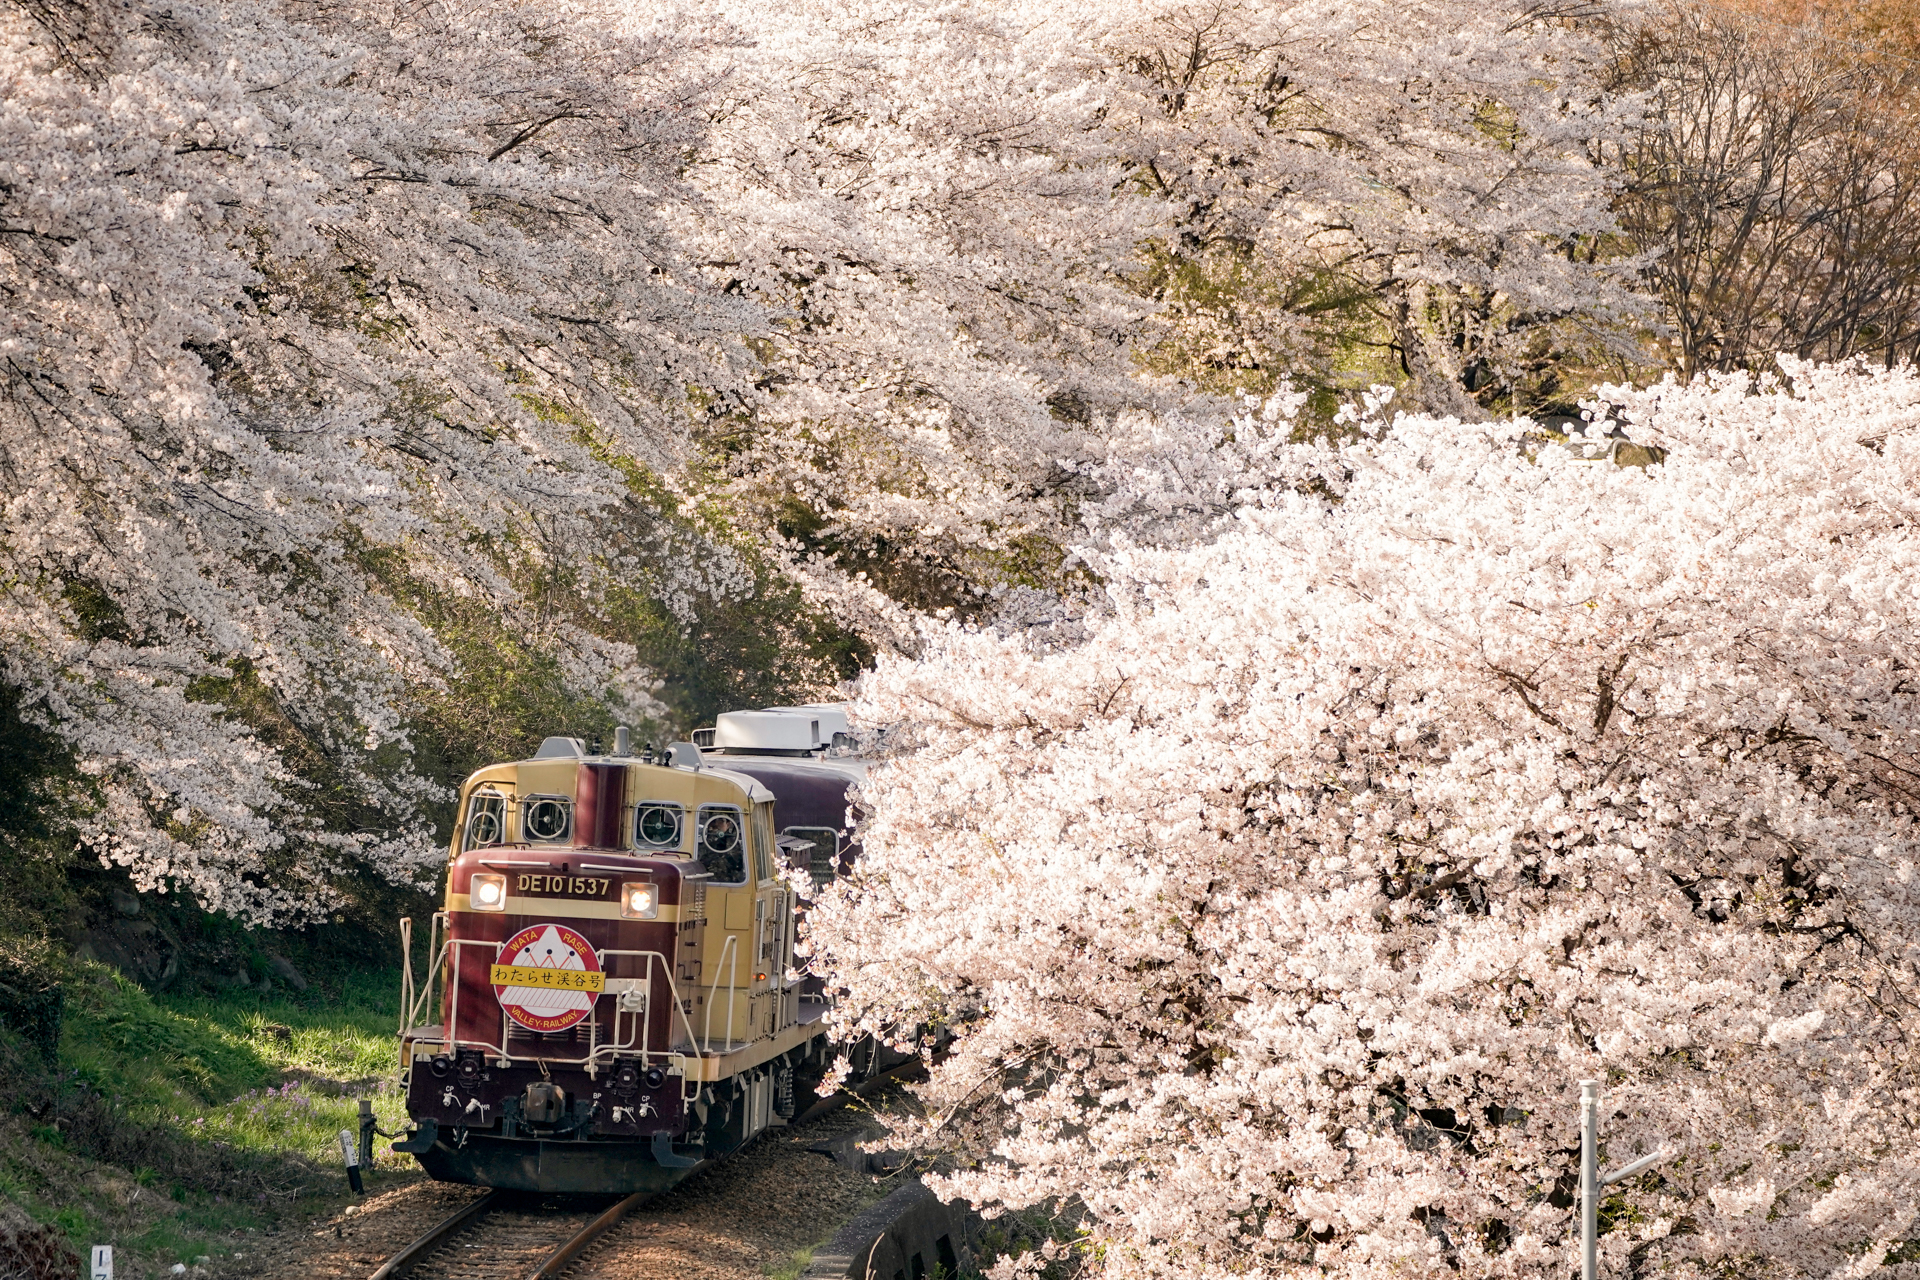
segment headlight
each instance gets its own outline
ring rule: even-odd
[[[656,887],[652,882],[625,882],[621,891],[621,914],[623,918],[640,919],[657,919],[659,902]]]
[[[499,874],[475,874],[470,878],[469,897],[471,909],[481,911],[503,911],[506,904],[506,876]]]

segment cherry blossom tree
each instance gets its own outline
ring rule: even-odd
[[[0,11],[7,93],[0,107],[0,278],[5,379],[0,408],[6,677],[71,745],[97,787],[82,837],[144,888],[189,888],[203,904],[262,921],[326,910],[341,868],[356,862],[403,881],[432,871],[431,785],[410,764],[409,697],[452,677],[447,651],[390,589],[394,573],[448,595],[488,600],[509,632],[549,652],[575,683],[637,718],[654,706],[626,648],[522,609],[515,571],[576,560],[630,493],[609,456],[667,466],[683,434],[690,386],[724,395],[748,361],[736,338],[754,322],[673,251],[658,206],[690,198],[674,167],[699,130],[704,77],[693,56],[727,32],[603,8],[501,4],[435,9],[54,3]],[[364,821],[344,825],[316,812],[314,790],[345,795]],[[297,774],[279,725],[322,762]]]
[[[1221,387],[1263,388],[1288,375],[1340,376],[1335,364],[1372,345],[1415,404],[1475,417],[1542,377],[1568,349],[1618,347],[1628,338],[1621,324],[1641,313],[1628,260],[1609,263],[1599,249],[1615,228],[1611,200],[1620,179],[1605,157],[1635,130],[1634,98],[1604,91],[1607,31],[1631,18],[1632,5],[1423,3],[1268,3],[1163,5],[1143,12],[1122,37],[1125,61],[1144,81],[1130,106],[1141,180],[1182,210],[1162,250],[1167,282],[1158,286],[1184,320],[1164,342]],[[1198,289],[1171,283],[1184,275],[1204,282]],[[1185,292],[1212,296],[1183,307]]]
[[[1131,190],[1108,116],[1111,19],[1098,8],[1045,1],[988,6],[919,2],[827,7],[803,0],[734,10],[734,24],[754,33],[756,59],[738,65],[708,149],[691,175],[711,202],[711,259],[724,263],[729,285],[761,300],[776,318],[763,348],[768,395],[748,418],[717,423],[709,438],[725,452],[724,499],[791,552],[793,570],[884,644],[911,643],[911,612],[977,607],[986,590],[1008,578],[1052,576],[1061,553],[1063,460],[1085,453],[1095,419],[1125,409],[1176,405],[1181,393],[1134,379],[1127,355],[1150,308],[1125,285],[1134,245],[1166,220],[1165,204]]]
[[[727,282],[786,314],[766,344],[771,394],[753,414],[714,424],[731,502],[789,544],[797,571],[884,645],[911,644],[912,624],[873,596],[920,611],[989,612],[1007,587],[1056,585],[1095,469],[1144,417],[1171,432],[1222,414],[1189,392],[1230,389],[1235,371],[1209,372],[1210,354],[1168,363],[1145,358],[1178,336],[1179,318],[1156,314],[1141,248],[1191,257],[1245,245],[1264,276],[1332,275],[1360,299],[1384,345],[1404,350],[1416,397],[1462,409],[1548,327],[1574,318],[1595,331],[1636,304],[1626,279],[1569,247],[1611,228],[1612,177],[1595,160],[1629,123],[1620,103],[1601,91],[1592,11],[1440,0],[1422,4],[1203,3],[818,6],[798,1],[738,10],[734,25],[755,35],[757,60],[741,64],[696,180],[710,195]],[[1263,343],[1312,371],[1302,315],[1270,314]],[[1247,374],[1263,390],[1277,379],[1272,368]]]
[[[880,648],[913,648],[921,614],[993,612],[1012,587],[1028,614],[1070,575],[1086,512],[1127,505],[1133,477],[1212,446],[1219,414],[1176,380],[1140,376],[1134,358],[1154,310],[1131,279],[1140,245],[1235,201],[1266,219],[1345,202],[1410,245],[1420,236],[1524,291],[1561,268],[1540,237],[1547,208],[1582,226],[1603,184],[1579,159],[1592,122],[1577,30],[1515,10],[1434,0],[1415,23],[1303,4],[1121,10],[1044,0],[987,8],[931,0],[824,6],[805,0],[686,14],[597,0],[400,5],[222,0],[169,5],[21,0],[0,13],[0,240],[4,613],[4,677],[71,746],[96,787],[83,837],[147,889],[170,885],[257,920],[322,911],[353,864],[404,880],[429,874],[436,786],[412,762],[420,701],[465,679],[443,619],[483,617],[500,645],[540,654],[568,688],[629,719],[660,713],[604,602],[642,590],[689,629],[702,599],[738,599],[769,559]],[[1174,110],[1157,47],[1200,26],[1225,34]],[[1336,102],[1361,111],[1346,142],[1324,129]],[[1269,103],[1274,75],[1308,84]]]
[[[1212,533],[1087,550],[1104,592],[1072,625],[935,631],[920,660],[884,659],[861,687],[858,717],[888,730],[890,760],[865,787],[864,861],[812,909],[809,963],[841,988],[840,1031],[951,1036],[896,1136],[944,1159],[937,1187],[996,1212],[1044,1203],[1080,1206],[1079,1265],[1106,1275],[1564,1275],[1575,1265],[1578,1080],[1607,1081],[1606,1159],[1616,1165],[1666,1146],[1672,1158],[1608,1194],[1601,1266],[1610,1274],[1857,1276],[1910,1268],[1920,1187],[1905,1148],[1920,1107],[1911,1044],[1917,993],[1915,846],[1920,375],[1789,363],[1785,382],[1732,377],[1602,389],[1585,436],[1355,409],[1362,431],[1348,442],[1284,443],[1291,400],[1248,408],[1231,427],[1244,488],[1140,486],[1135,506]]]

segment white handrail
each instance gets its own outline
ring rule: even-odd
[[[735,1001],[737,993],[737,968],[738,948],[736,947],[729,959],[728,985],[729,989],[728,1011],[725,1043],[731,1046],[734,1042],[731,1035],[734,1024]]]
[[[511,1053],[507,1046],[509,1023],[503,1009],[501,1035],[498,1042],[459,1037],[458,1003],[461,984],[456,980],[453,990],[453,1003],[443,1033],[447,1049],[478,1048],[494,1053],[509,1064],[524,1056]],[[603,957],[646,957],[646,970],[642,978],[651,999],[654,970],[657,962],[690,1044],[695,1040],[691,1021],[682,1007],[667,959],[662,953],[652,950],[611,948],[598,953]],[[614,1040],[604,1043],[597,1041],[598,1019],[593,1018],[588,1052],[581,1057],[563,1058],[541,1055],[540,1060],[592,1067],[598,1060],[634,1050],[633,1039],[622,1041],[617,1038],[619,1013],[616,1006]],[[640,1022],[642,1062],[654,1057],[669,1059],[679,1056],[670,1047],[657,1051],[648,1048],[650,1032],[643,1017]],[[498,946],[499,942],[480,939],[449,939],[442,951],[468,946]]]
[[[715,980],[710,986],[705,1002],[706,1006],[701,1041],[701,1052],[703,1056],[711,1052],[711,1019],[718,987],[721,964],[732,964],[737,960],[736,947],[738,934],[728,933],[722,954],[715,966]],[[729,1007],[727,1027],[730,1042],[733,1006],[732,985],[734,970],[729,968]]]
[[[410,1068],[411,1055],[407,1046],[406,1035],[409,1029],[409,1015],[413,1005],[413,977],[411,963],[411,931],[412,921],[410,917],[401,917],[400,922],[401,943],[403,955],[403,969],[396,1046],[400,1059],[398,1065],[403,1079]]]
[[[643,956],[647,959],[647,971],[643,978],[651,1000],[654,967],[657,962],[664,977],[674,1014],[680,1021],[686,1034],[686,1042],[691,1047],[699,1043],[689,1016],[683,1007],[665,954],[653,950],[607,949],[599,953],[602,957]],[[679,1055],[669,1046],[658,1051],[650,1049],[650,1028],[644,1019],[641,1025],[642,1041],[640,1051],[643,1061],[652,1057],[672,1058]],[[632,1041],[611,1043],[594,1050],[589,1059],[608,1056],[633,1047]],[[616,1009],[616,1034],[618,1025],[618,1013]]]
[[[412,993],[412,1003],[402,1009],[402,1034],[418,1024],[423,1004],[430,1002],[444,968],[446,945],[440,942],[440,927],[446,918],[444,912],[435,912],[431,918],[427,951],[429,962],[425,988],[417,988],[412,981],[409,940],[409,961],[406,985]],[[410,926],[405,932],[410,941]]]
[[[413,975],[411,965],[411,943],[412,921],[410,917],[402,917],[399,922],[403,957],[403,969],[398,1034],[403,1036],[408,1029],[407,1020],[412,1004]]]

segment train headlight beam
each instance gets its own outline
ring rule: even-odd
[[[621,892],[621,917],[632,919],[654,919],[658,917],[659,902],[656,886],[650,881],[630,881],[623,884]]]

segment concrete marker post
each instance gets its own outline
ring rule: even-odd
[[[360,1168],[358,1142],[352,1130],[343,1128],[337,1135],[351,1188],[355,1194],[364,1194],[364,1187]]]

